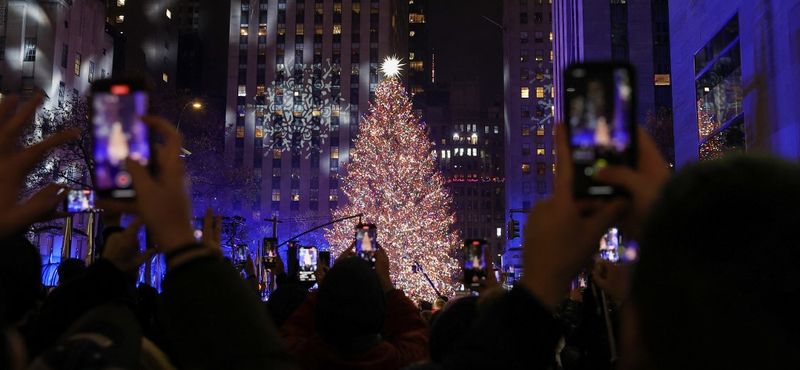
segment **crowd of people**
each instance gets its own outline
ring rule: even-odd
[[[9,96],[0,105],[0,283],[0,369],[615,369],[779,369],[800,367],[800,325],[790,297],[798,296],[798,250],[794,228],[800,224],[800,166],[776,158],[754,155],[724,158],[715,162],[689,165],[672,176],[651,140],[640,129],[637,168],[608,167],[597,175],[599,180],[629,189],[630,196],[603,200],[575,200],[572,194],[572,166],[563,126],[557,126],[557,178],[553,197],[536,203],[523,232],[525,275],[506,292],[490,272],[476,289],[480,295],[456,298],[432,297],[433,303],[414,303],[392,283],[388,259],[381,249],[376,250],[374,265],[345,251],[331,266],[315,270],[318,289],[311,291],[286,274],[281,260],[275,261],[277,287],[266,304],[259,299],[250,261],[247,280],[223,260],[218,241],[220,220],[207,212],[203,239],[199,243],[193,236],[189,198],[185,192],[180,136],[168,122],[154,116],[143,119],[163,140],[156,159],[160,171],[155,175],[134,161],[127,162],[138,197],[130,202],[107,200],[100,206],[114,214],[129,213],[137,218],[129,224],[105,229],[101,257],[87,267],[79,261],[63,262],[60,285],[47,294],[42,290],[39,252],[23,235],[30,225],[53,218],[66,193],[63,185],[49,185],[28,199],[18,199],[28,171],[52,149],[76,137],[76,131],[59,132],[28,148],[16,144],[24,126],[29,124],[43,97],[36,96],[24,102]],[[593,259],[600,239],[611,226],[618,226],[639,243],[639,260],[626,266]],[[161,293],[144,284],[135,285],[138,268],[155,253],[163,253],[168,267]],[[137,234],[145,225],[158,248],[140,250]],[[590,271],[587,287],[570,283],[583,271]]]

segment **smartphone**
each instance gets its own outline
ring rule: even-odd
[[[302,282],[311,282],[316,281],[315,273],[317,266],[317,248],[313,246],[300,246],[298,249],[299,273],[299,280]]]
[[[601,238],[599,252],[602,259],[610,261],[617,264],[620,260],[618,251],[621,244],[622,246],[622,236],[618,228],[614,227],[608,229],[607,233]]]
[[[277,238],[272,238],[267,237],[263,238],[262,251],[262,262],[265,268],[270,269],[274,268],[276,265],[276,254]]]
[[[64,208],[67,213],[83,213],[95,211],[95,196],[94,191],[87,189],[70,190],[70,191],[64,201]]]
[[[130,173],[126,169],[125,161],[129,158],[152,169],[152,137],[150,131],[140,118],[148,113],[149,95],[144,81],[131,79],[112,79],[110,80],[97,80],[92,84],[91,99],[91,119],[92,125],[94,170],[92,174],[94,186],[99,196],[117,198],[134,198],[135,194]]]
[[[485,256],[484,255],[484,249],[486,245],[486,240],[480,239],[467,239],[464,243],[464,268],[465,282],[473,286],[479,285],[480,280],[485,280],[487,272]]]
[[[238,269],[243,269],[246,263],[247,259],[247,245],[236,245],[235,248],[235,255],[234,262]]]
[[[330,260],[331,262],[331,256],[330,251],[319,251],[319,255],[318,256],[320,264],[327,267],[331,267]]]
[[[637,156],[636,150],[635,95],[634,69],[629,65],[622,63],[579,63],[570,65],[565,72],[564,80],[565,114],[570,143],[574,172],[573,190],[576,198],[600,197],[610,197],[628,194],[624,189],[595,181],[595,174],[601,169],[609,165],[625,165],[634,167]]]
[[[376,260],[375,253],[378,247],[377,244],[377,227],[373,224],[358,224],[356,227],[356,243],[355,250],[357,256],[374,264]]]

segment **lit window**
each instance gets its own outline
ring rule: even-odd
[[[538,86],[540,87],[536,87],[536,98],[544,98],[544,87]]]
[[[339,147],[337,146],[332,146],[331,149],[331,158],[334,159],[338,159],[339,157]]]
[[[238,85],[238,96],[246,96],[246,85]]]
[[[258,35],[261,36],[266,36],[267,32],[266,30],[266,26],[260,26],[258,30]]]
[[[543,124],[538,124],[537,127],[537,136],[544,136],[545,132],[545,125]],[[544,154],[543,152],[542,155]]]
[[[334,24],[333,27],[333,33],[334,35],[338,35],[342,33],[342,28],[341,24]]]
[[[554,51],[552,50],[550,50],[550,59],[548,60],[553,61],[554,59]]]
[[[527,62],[529,59],[529,51],[527,50],[520,50],[520,61],[523,62]]]
[[[81,62],[81,55],[80,53],[76,53],[75,58],[75,69],[74,71],[76,76],[80,76]]]
[[[423,69],[423,61],[412,61],[410,64],[410,68],[415,71],[422,71]]]
[[[535,51],[535,60],[538,61],[543,61],[543,50],[539,49],[538,49],[536,50]]]
[[[342,4],[338,2],[333,4],[333,9],[335,13],[342,13]]]
[[[121,24],[119,23],[124,23],[124,15],[120,15],[116,16],[116,20],[115,18],[116,23]]]
[[[124,7],[125,5],[125,0],[117,0],[117,6],[120,7]]]
[[[255,132],[255,137],[258,138],[263,138],[263,128],[261,127],[256,127]]]
[[[280,189],[273,189],[272,192],[272,198],[271,198],[273,202],[279,202],[280,200]]]
[[[537,143],[537,150],[536,152],[537,156],[544,156],[545,154],[545,147],[543,143],[539,143],[538,145]]]
[[[523,163],[522,166],[522,173],[525,174],[530,174],[530,164],[528,163]]]
[[[37,38],[25,38],[25,43],[24,47],[25,51],[24,57],[24,61],[35,61],[36,52]],[[5,48],[5,45],[2,46]]]
[[[166,16],[169,20],[170,19],[172,18],[172,14],[170,9],[166,9]]]
[[[292,189],[292,194],[291,194],[293,203],[294,202],[299,202],[300,198],[299,191],[299,189]]]
[[[411,13],[409,15],[409,22],[412,23],[425,23],[425,14]]]
[[[279,149],[273,149],[273,158],[276,159],[281,159],[282,155],[282,151]]]
[[[520,95],[522,99],[526,99],[529,98],[529,87],[521,87],[521,93]]]
[[[655,74],[655,76],[654,81],[656,86],[667,86],[671,85],[671,78],[670,74]]]
[[[356,14],[360,13],[360,3],[353,3],[352,5],[352,9],[353,13],[357,13]]]
[[[248,31],[248,27],[241,27],[240,30],[240,35],[243,36],[248,36],[249,32]]]
[[[409,32],[409,36],[412,37],[416,36],[415,35],[415,30],[414,32],[413,30]]]
[[[530,126],[526,124],[523,124],[522,127],[522,136],[530,136]]]
[[[301,23],[296,25],[296,32],[295,32],[297,36],[300,36],[304,35],[304,24]]]
[[[414,52],[410,52],[409,55],[409,60],[413,60],[415,58],[415,54]]]
[[[338,189],[330,189],[329,192],[329,201],[338,201]]]
[[[552,173],[555,174],[556,172],[556,166],[554,162],[552,165]]]
[[[236,133],[236,138],[244,138],[245,134],[245,130],[243,126],[237,126]]]

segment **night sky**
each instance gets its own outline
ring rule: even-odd
[[[480,89],[485,92],[481,97],[482,106],[485,107],[495,102],[502,102],[503,94],[503,62],[502,29],[481,17],[484,15],[502,25],[502,0],[429,0],[426,19],[429,35],[429,41],[436,58],[436,82],[450,82],[455,77],[477,77]]]

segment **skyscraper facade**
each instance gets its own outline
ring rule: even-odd
[[[107,15],[106,19],[112,31],[119,33],[114,37],[120,41],[118,49],[123,57],[115,59],[121,64],[114,68],[120,74],[144,77],[154,84],[154,92],[158,92],[167,87],[173,88],[177,79],[178,27],[178,2],[174,0],[140,0],[136,1],[124,0],[106,0]]]
[[[553,55],[553,40],[560,36],[552,32],[552,15],[550,2],[546,0],[504,0],[505,92],[505,202],[506,216],[520,222],[520,226],[524,229],[525,213],[539,200],[551,193],[554,178],[555,160],[553,104],[554,92]],[[508,239],[506,256],[503,262],[505,266],[521,264],[519,249],[521,238]]]
[[[672,85],[674,97],[674,123],[676,163],[679,168],[687,163],[715,159],[729,153],[748,152],[762,152],[773,153],[793,160],[800,157],[798,146],[800,139],[800,107],[797,103],[800,94],[800,25],[795,21],[800,15],[800,0],[774,1],[711,0],[707,1],[670,0],[670,18],[672,74]]]
[[[231,4],[228,52],[227,111],[226,149],[231,165],[251,168],[261,190],[252,201],[231,199],[231,209],[255,221],[275,216],[285,220],[302,215],[329,219],[331,210],[346,202],[340,188],[344,167],[359,131],[359,117],[366,113],[380,79],[379,66],[384,57],[392,55],[405,56],[408,52],[408,0],[269,0],[247,1],[233,0]]]
[[[105,18],[105,7],[101,1],[85,1],[77,2],[56,0],[35,2],[11,0],[1,0],[0,5],[0,92],[29,94],[40,90],[49,98],[44,107],[53,108],[60,106],[69,98],[87,95],[93,80],[111,76],[113,53],[113,40],[104,30]]]

